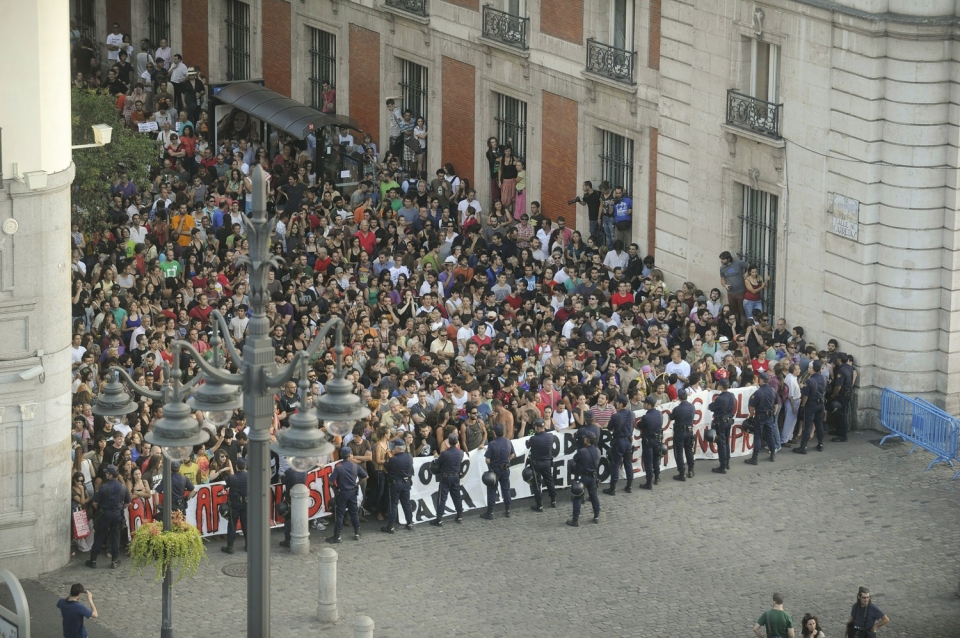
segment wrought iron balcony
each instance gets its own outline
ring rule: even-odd
[[[782,104],[776,104],[742,94],[734,90],[728,90],[726,120],[727,124],[775,139],[780,139],[779,127]]]
[[[529,24],[529,18],[521,17],[495,9],[489,5],[483,5],[483,37],[523,50],[527,50],[527,35]]]
[[[628,84],[634,84],[634,68],[636,52],[624,50],[611,45],[605,44],[591,38],[587,42],[587,58],[586,65],[587,71],[603,76],[616,81]]]
[[[419,16],[424,17],[428,16],[427,9],[428,0],[384,0],[385,5],[392,8]]]

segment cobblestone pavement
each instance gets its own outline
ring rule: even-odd
[[[954,637],[960,635],[960,598],[956,595],[960,573],[960,485],[944,465],[924,473],[929,455],[896,443],[877,448],[878,432],[855,433],[848,444],[828,444],[825,453],[783,454],[754,468],[734,458],[732,471],[723,477],[709,472],[716,462],[697,462],[696,477],[680,485],[667,474],[654,491],[601,497],[601,525],[593,525],[588,514],[579,530],[562,525],[570,514],[569,496],[563,491],[557,510],[529,511],[530,500],[515,503],[512,519],[481,520],[472,512],[460,526],[448,520],[440,530],[423,524],[389,537],[369,522],[360,543],[345,539],[339,547],[339,624],[324,628],[316,623],[317,549],[323,546],[321,532],[313,531],[311,555],[297,558],[276,547],[282,535],[273,533],[272,582],[274,636],[352,636],[351,622],[361,613],[376,620],[376,637],[435,636],[631,636],[677,638],[692,636],[751,636],[752,623],[769,605],[771,592],[780,591],[797,624],[806,611],[817,613],[829,638],[840,637],[858,586],[869,585],[875,601],[892,620],[879,636]],[[224,575],[221,568],[244,560],[244,554],[224,555],[215,540],[198,577],[175,585],[174,607],[177,637],[244,635],[245,580]],[[41,576],[42,585],[55,592],[78,579],[95,591],[102,624],[124,638],[159,634],[160,586],[150,575],[132,576],[128,569],[91,571],[77,558],[68,567]]]

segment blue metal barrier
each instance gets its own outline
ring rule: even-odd
[[[910,451],[911,455],[919,446],[937,457],[928,465],[927,470],[931,469],[936,463],[946,463],[953,468],[953,459],[957,458],[960,450],[960,421],[932,404],[920,398],[911,398],[890,389],[883,389],[881,399],[880,418],[882,425],[892,432],[880,440],[880,445],[893,438],[899,438],[913,443],[914,447]],[[960,471],[953,478],[960,476]]]

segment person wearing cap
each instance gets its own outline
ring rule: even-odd
[[[737,407],[736,397],[728,390],[729,382],[727,378],[718,378],[716,384],[720,392],[707,407],[712,413],[712,426],[716,433],[716,443],[720,465],[711,470],[716,473],[725,474],[729,468],[730,450],[730,435]]]
[[[651,394],[644,398],[643,403],[646,410],[636,427],[641,431],[642,461],[646,475],[646,483],[640,487],[651,491],[653,484],[659,484],[660,476],[660,446],[663,428],[662,415],[655,407],[657,403],[657,398]]]
[[[834,374],[832,395],[834,400],[840,404],[836,412],[837,436],[830,440],[833,442],[847,442],[848,420],[847,414],[853,390],[854,373],[847,354],[840,351],[837,355],[837,364]]]
[[[237,527],[237,521],[239,521],[243,530],[245,543],[244,551],[247,547],[247,511],[248,489],[248,474],[246,470],[247,464],[246,459],[238,458],[236,462],[236,471],[226,477],[226,487],[228,491],[229,512],[227,534],[227,545],[221,548],[224,553],[234,554],[233,548],[236,537]],[[289,532],[285,523],[285,535],[289,542]]]
[[[291,466],[284,472],[281,482],[283,489],[283,500],[286,504],[288,508],[288,513],[284,518],[283,530],[284,534],[284,540],[279,543],[280,547],[289,548],[292,532],[292,490],[297,484],[307,485],[307,473],[295,470]]]
[[[442,520],[446,506],[448,494],[452,498],[456,513],[456,523],[462,523],[463,504],[460,483],[460,472],[464,454],[458,445],[459,437],[456,432],[452,432],[447,436],[448,448],[442,452],[434,463],[434,472],[438,475],[440,486],[436,517],[430,524],[436,526],[442,526]]]
[[[801,392],[801,407],[804,412],[804,422],[800,447],[792,449],[794,453],[807,454],[807,445],[815,424],[818,443],[816,450],[823,451],[825,404],[826,379],[820,374],[823,365],[822,361],[816,360],[812,362],[813,372],[808,378]]]
[[[543,419],[536,419],[534,423],[535,434],[526,440],[526,446],[530,451],[530,464],[534,472],[534,479],[531,486],[535,500],[535,505],[531,506],[532,511],[543,512],[542,497],[542,488],[546,486],[550,499],[551,508],[556,508],[556,495],[552,462],[553,454],[552,449],[555,437],[545,430],[545,424]]]
[[[119,552],[120,532],[123,508],[131,502],[131,496],[127,487],[118,480],[119,471],[115,465],[108,464],[105,471],[106,480],[92,497],[93,504],[98,514],[96,521],[94,542],[90,553],[90,557],[85,564],[91,568],[97,568],[97,558],[104,543],[108,537],[110,541],[111,567],[115,569],[120,566]]]
[[[584,420],[583,425],[576,430],[575,439],[578,450],[586,446],[584,439],[587,436],[592,436],[595,443],[601,440],[601,432],[600,428],[595,422],[595,417],[592,410],[588,410],[584,412]]]
[[[573,475],[578,478],[584,487],[584,495],[591,501],[594,517],[594,523],[599,523],[600,503],[597,493],[597,485],[600,460],[600,453],[595,445],[596,441],[592,433],[587,433],[582,440],[584,446],[575,453],[573,459]],[[579,517],[583,498],[572,498],[572,518],[565,523],[573,527],[579,527]]]
[[[329,483],[335,488],[336,519],[333,535],[326,540],[330,543],[340,543],[342,530],[348,509],[354,530],[354,539],[359,541],[361,537],[357,502],[359,481],[368,477],[367,472],[359,465],[352,460],[352,453],[350,447],[343,447],[340,451],[341,462],[337,464],[330,476]]]
[[[63,634],[64,638],[84,638],[88,635],[83,623],[85,618],[100,618],[93,600],[92,592],[86,590],[82,584],[76,583],[71,586],[69,597],[58,599],[57,608],[61,610]],[[89,608],[80,603],[80,598],[85,592]]]
[[[612,438],[610,455],[611,469],[609,488],[602,491],[606,494],[615,495],[621,466],[623,467],[626,480],[625,493],[631,493],[634,474],[632,461],[633,445],[634,415],[627,408],[629,401],[624,395],[618,395],[615,400],[616,411],[610,418],[607,426]]]
[[[749,403],[750,415],[755,418],[756,426],[754,434],[753,451],[751,458],[745,460],[746,464],[757,465],[762,441],[766,437],[771,462],[775,461],[775,456],[779,446],[779,432],[775,418],[775,413],[778,401],[777,395],[773,388],[768,384],[769,377],[766,372],[760,372],[757,376],[759,387],[750,398]]]
[[[406,444],[401,440],[394,444],[391,457],[386,461],[386,472],[389,479],[390,491],[390,517],[387,525],[380,530],[387,533],[394,533],[398,520],[398,505],[402,506],[406,521],[405,526],[408,531],[412,531],[412,507],[410,499],[410,493],[414,471],[413,458],[407,451]]]
[[[188,493],[192,496],[194,494],[195,486],[186,476],[180,473],[181,463],[176,461],[171,463],[171,495],[172,511],[186,512]],[[162,481],[156,491],[163,495],[165,487]]]
[[[673,422],[673,445],[677,464],[678,474],[674,476],[675,480],[684,481],[688,478],[694,478],[694,457],[693,424],[695,413],[693,406],[687,400],[688,393],[686,389],[679,389],[678,394],[679,403],[671,412],[671,418]]]
[[[510,518],[510,505],[511,501],[510,488],[510,461],[515,457],[512,445],[503,435],[503,425],[495,424],[492,429],[495,437],[488,445],[484,456],[488,468],[496,474],[504,506],[504,517]],[[493,520],[493,511],[497,496],[497,486],[487,486],[487,511],[480,517],[488,520]]]

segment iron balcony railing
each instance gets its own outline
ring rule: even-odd
[[[611,45],[605,44],[591,38],[587,42],[587,56],[586,65],[587,71],[624,83],[633,84],[634,80],[634,66],[637,52],[624,50]]]
[[[495,9],[489,5],[483,5],[483,29],[482,33],[484,37],[523,50],[528,49],[527,36],[530,19]]]
[[[425,17],[428,15],[427,10],[427,6],[428,0],[384,0],[384,4],[389,7],[419,16]]]
[[[727,95],[727,106],[726,123],[742,129],[749,130],[774,139],[780,139],[780,118],[783,105],[772,103],[746,95],[730,89]]]

